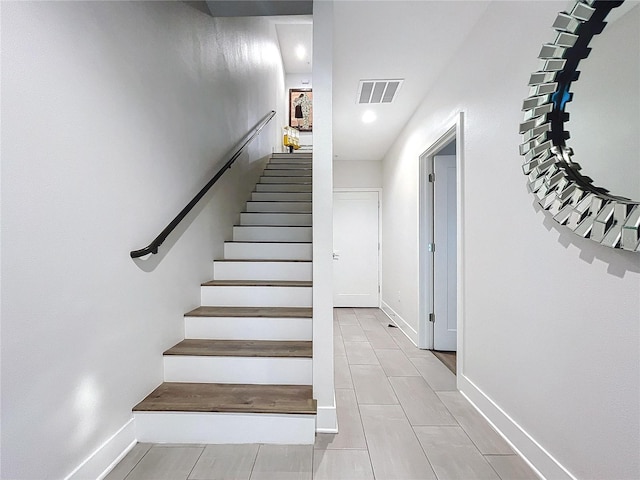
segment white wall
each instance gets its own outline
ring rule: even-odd
[[[216,164],[243,134],[274,107],[282,120],[284,79],[274,26],[260,19],[214,19],[180,2],[2,2],[2,478],[25,479],[63,478],[88,459],[80,477],[95,478],[120,451],[114,451],[107,440],[131,420],[131,408],[162,381],[162,352],[184,337],[182,314],[199,304],[199,283],[211,278],[212,259],[219,255],[265,157],[280,140],[279,120],[275,120],[208,196],[208,203],[148,261],[134,262],[128,253],[149,243],[217,169]],[[124,427],[117,441],[132,441],[133,429]]]
[[[548,478],[570,478],[565,469],[577,478],[633,479],[640,477],[640,256],[602,247],[553,224],[548,215],[535,207],[520,167],[518,124],[522,121],[521,105],[528,92],[527,80],[536,67],[540,45],[554,38],[550,26],[566,2],[517,2],[493,2],[481,21],[429,93],[383,161],[383,300],[394,307],[408,323],[417,327],[418,295],[418,157],[441,135],[459,110],[465,114],[462,156],[462,224],[463,230],[461,291],[463,312],[459,339],[463,340],[458,385]]]
[[[312,73],[306,74],[285,74],[285,85],[286,91],[284,109],[286,113],[286,117],[282,126],[288,125],[289,119],[289,89],[313,89]],[[313,149],[313,132],[300,132],[300,147],[306,149]]]
[[[334,188],[382,188],[382,161],[348,161],[334,160],[333,165],[333,184]]]
[[[326,0],[314,4],[313,77],[315,82],[314,103],[314,133],[316,144],[313,155],[313,393],[317,403],[317,420],[316,427],[318,432],[336,432],[338,427],[334,388],[333,343],[333,293],[332,289],[333,267],[333,208],[332,161],[333,157],[332,126],[333,0]]]

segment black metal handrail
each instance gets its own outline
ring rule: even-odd
[[[215,175],[165,228],[149,245],[139,250],[130,251],[131,258],[138,258],[150,254],[157,254],[159,248],[168,236],[187,215],[209,190],[232,165],[235,161],[242,153],[249,143],[254,139],[276,114],[276,112],[272,110],[251,130],[247,134],[244,138],[246,139],[235,153]]]

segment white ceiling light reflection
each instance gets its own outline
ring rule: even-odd
[[[298,59],[302,60],[305,59],[306,55],[306,49],[303,44],[299,44],[295,49],[295,53]]]
[[[377,118],[377,117],[376,113],[371,110],[366,110],[362,116],[362,122],[365,123],[370,123],[374,122]]]

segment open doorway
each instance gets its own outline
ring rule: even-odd
[[[462,118],[461,113],[456,120],[435,143],[420,156],[420,298],[419,347],[432,350],[455,374],[457,361],[458,341],[458,298],[459,284],[458,272],[459,230],[460,180],[461,126]]]

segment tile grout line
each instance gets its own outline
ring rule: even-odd
[[[360,406],[355,388],[355,384],[353,382],[353,378],[351,372],[351,366],[347,361],[347,365],[353,388],[355,401],[355,405],[357,410],[361,428],[365,443],[366,447],[367,455],[371,469],[372,474],[374,479],[375,480],[376,476],[369,446],[369,443],[366,432],[364,428]],[[354,314],[356,317],[356,322],[360,323],[354,310]],[[345,351],[346,354],[346,348]]]
[[[200,459],[204,453],[205,449],[206,449],[206,445],[202,447],[200,454],[193,464],[193,465],[186,477],[185,480],[189,480],[189,478],[193,472],[194,469]]]
[[[383,372],[398,402],[398,405],[403,413],[404,417],[421,449],[424,454],[426,460],[435,478],[438,479],[438,477],[432,464],[417,435],[406,414],[406,412],[400,400],[397,396],[396,390],[394,389],[389,376],[381,365]],[[364,425],[361,414],[360,415],[360,420],[363,426],[363,431],[365,435],[365,442],[367,442],[367,449],[369,453],[369,457],[373,472],[373,464],[369,450],[368,445],[366,434],[366,431],[364,431]],[[376,349],[371,345],[375,355],[379,362],[379,357],[377,356]],[[358,404],[358,411],[360,412],[360,404]],[[356,319],[359,321],[356,314]],[[375,477],[375,471],[374,473],[374,479]]]
[[[499,479],[504,480],[509,480],[507,479],[503,479],[501,475],[499,473],[489,461],[487,460],[486,455],[482,454],[482,457],[489,466],[496,474]]]
[[[414,427],[411,423],[408,417],[405,409],[397,395],[397,391],[393,386],[393,384],[390,380],[391,377],[384,370],[384,368],[382,368],[387,380],[391,387],[398,401],[398,405],[403,413],[404,417],[421,449],[430,468],[435,478],[439,480],[438,475],[424,447],[420,441]],[[400,346],[393,336],[389,335],[396,344],[397,344],[400,351],[410,360],[408,356]],[[377,349],[372,346],[374,353],[378,359],[377,350],[383,350],[381,349]],[[427,380],[420,373],[420,378],[423,378],[426,383],[430,386]],[[452,416],[457,424],[457,419]],[[365,437],[366,439],[366,432]]]
[[[135,468],[139,465],[142,460],[149,452],[153,446],[152,444],[146,451],[129,471],[123,478],[123,480],[127,480],[127,479],[131,474]]]

